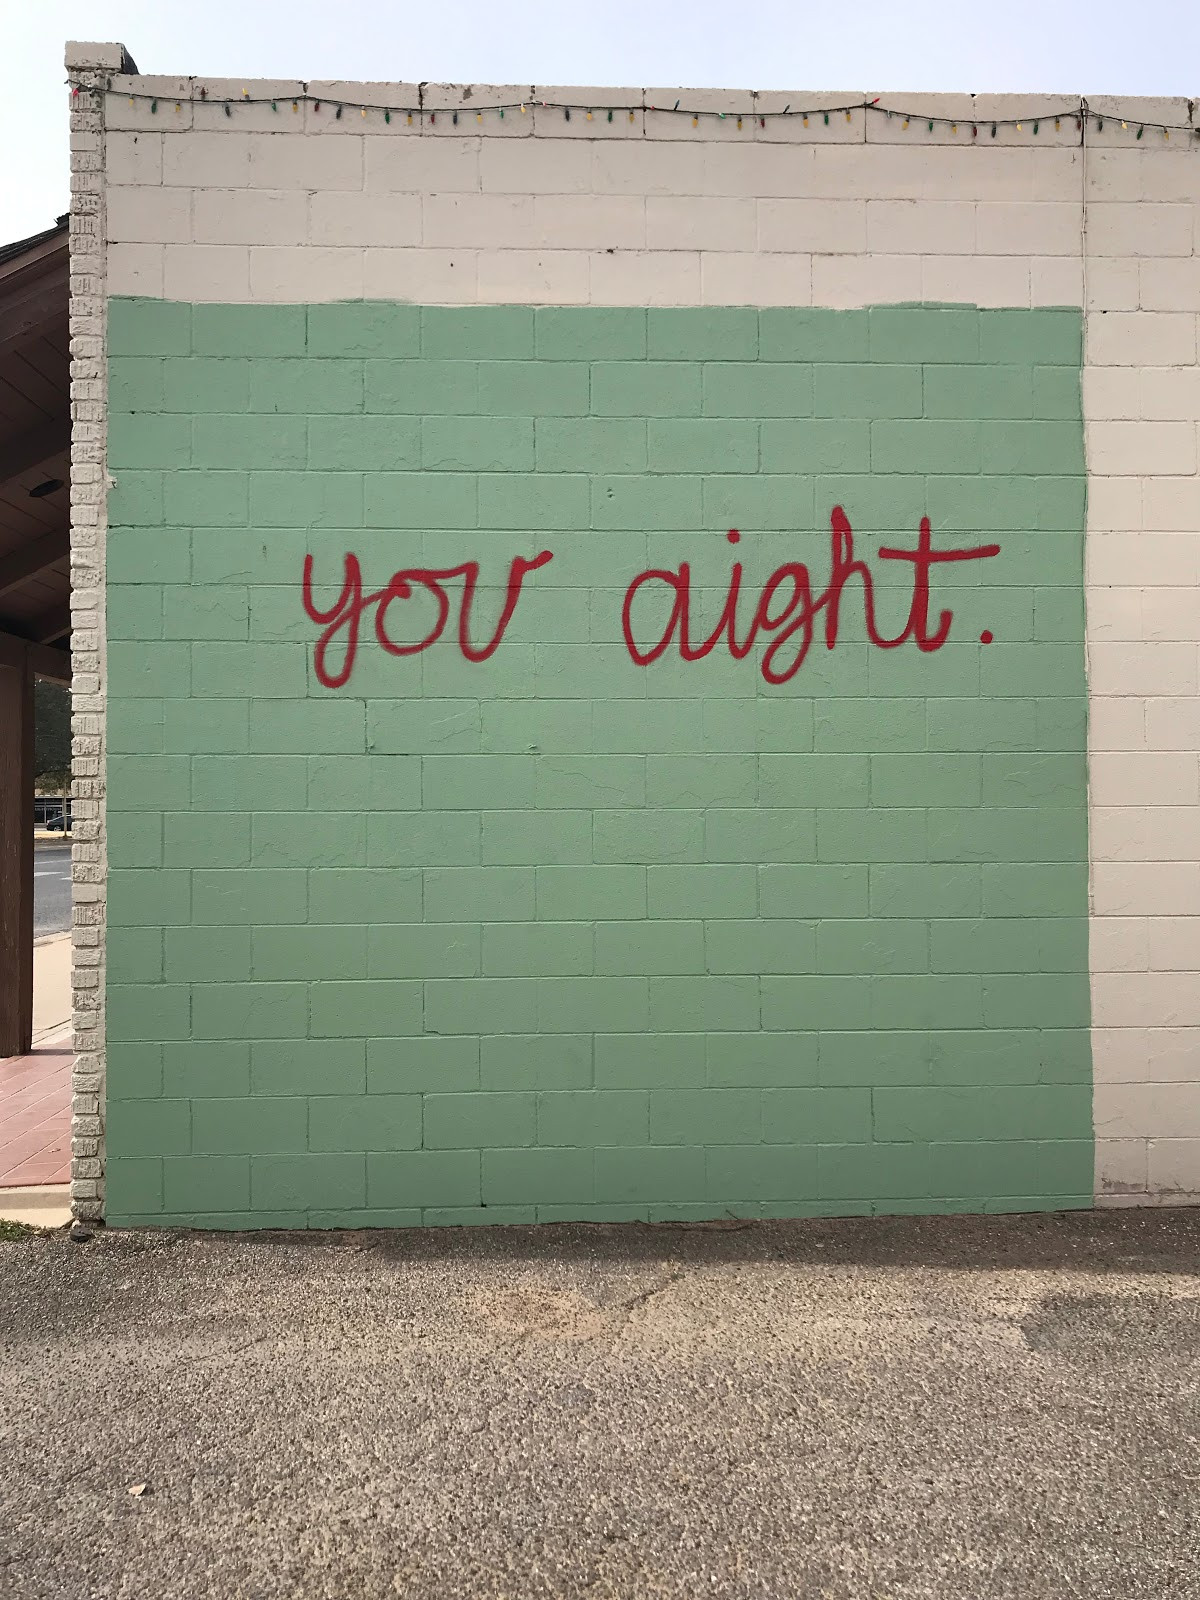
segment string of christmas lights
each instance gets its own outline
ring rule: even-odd
[[[1043,110],[1009,117],[976,119],[928,114],[882,104],[880,97],[833,105],[805,106],[786,104],[780,109],[719,110],[684,106],[679,98],[669,105],[600,106],[535,98],[482,106],[435,109],[419,103],[407,108],[373,102],[324,99],[306,91],[290,96],[254,96],[244,87],[240,97],[213,95],[202,85],[189,96],[177,98],[148,91],[125,92],[130,104],[149,103],[152,115],[160,111],[160,101],[178,113],[185,102],[220,106],[229,118],[237,106],[269,106],[274,113],[298,113],[301,105],[310,105],[315,113],[341,119],[346,112],[359,112],[361,120],[377,113],[387,125],[396,117],[410,125],[442,122],[483,124],[485,116],[527,115],[533,110],[561,112],[566,122],[577,116],[589,122],[600,119],[612,124],[617,117],[633,123],[638,113],[664,114],[689,119],[694,128],[704,120],[726,122],[737,129],[780,121],[799,121],[803,127],[830,125],[833,118],[852,123],[856,112],[899,122],[903,131],[924,127],[930,134],[940,127],[973,140],[996,138],[1002,127],[1039,134],[1044,124],[1060,132],[1065,122],[1083,137],[1092,126],[1098,133],[1117,124],[1140,142],[1148,132],[1168,142],[1173,133],[1200,143],[1200,125],[1157,123],[1116,111],[1093,111],[1086,100],[1048,112]],[[68,79],[72,98],[101,92],[86,84]],[[105,91],[120,94],[108,78]]]

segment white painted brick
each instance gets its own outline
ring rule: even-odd
[[[1090,317],[1088,324],[1088,360],[1100,365],[1175,365],[1194,362],[1196,358],[1196,316],[1180,313],[1136,312],[1132,313],[1114,312]]]
[[[1087,520],[1089,534],[1100,533],[1123,533],[1142,527],[1142,495],[1141,484],[1135,480],[1097,477],[1093,474],[1089,481]]]
[[[706,151],[699,145],[690,143],[634,144],[612,142],[597,145],[593,153],[593,186],[598,193],[680,195],[709,193],[704,181]]]
[[[508,303],[587,304],[590,297],[589,255],[584,251],[546,250],[542,251],[491,251],[481,253],[478,259],[478,297],[481,302]]]
[[[1141,533],[1096,533],[1088,536],[1089,583],[1094,585],[1113,584],[1154,585],[1175,583],[1193,585],[1200,581],[1200,535]]]
[[[104,157],[107,181],[111,185],[155,185],[163,182],[163,135],[155,132],[111,132],[106,136]]]
[[[1143,751],[1147,746],[1145,702],[1135,697],[1094,697],[1089,706],[1089,743],[1091,751]]]
[[[1193,695],[1180,696],[1157,696],[1147,699],[1145,709],[1146,736],[1148,748],[1166,751],[1181,750],[1194,752],[1200,749],[1200,698]]]
[[[1147,1141],[1143,1139],[1105,1139],[1097,1140],[1096,1155],[1096,1177],[1097,1199],[1100,1204],[1112,1203],[1112,1198],[1130,1196],[1140,1198],[1147,1188]]]
[[[1093,754],[1090,765],[1091,798],[1097,807],[1127,807],[1191,805],[1200,801],[1200,764],[1194,754],[1170,752],[1153,752],[1149,750],[1141,753],[1097,752]]]
[[[991,307],[1029,306],[1031,299],[1031,262],[1019,256],[1001,257],[973,255],[923,256],[921,263],[921,299],[932,302],[949,302]],[[1050,304],[1063,303],[1056,288],[1051,295]]]
[[[1092,471],[1101,474],[1143,477],[1168,474],[1194,474],[1196,469],[1196,426],[1193,422],[1096,421],[1090,424],[1087,435],[1089,464]]]
[[[696,305],[700,298],[700,256],[698,252],[673,251],[669,252],[639,252],[593,255],[590,259],[590,298],[593,303],[603,305]]]
[[[482,138],[475,163],[476,182],[470,185],[464,181],[439,182],[432,176],[425,187],[436,192],[480,187],[486,193],[552,195],[593,193],[594,150],[590,143],[565,140],[534,139],[517,141]],[[460,157],[451,175],[455,179],[465,178],[466,162]],[[371,158],[368,154],[368,186],[372,177]]]
[[[1196,646],[1191,643],[1161,642],[1095,642],[1091,648],[1091,688],[1094,695],[1174,695],[1195,693],[1197,686]]]
[[[831,199],[892,200],[917,199],[933,191],[946,199],[975,199],[975,186],[969,186],[965,192],[947,180],[946,171],[938,169],[938,176],[944,180],[931,191],[930,186],[933,171],[919,148],[911,146],[888,146],[870,147],[860,145],[818,145],[812,150],[807,185],[800,193],[817,198]],[[945,152],[928,153],[934,161],[943,161]]]
[[[1185,1081],[1200,1078],[1200,1034],[1189,1028],[1162,1028],[1133,1026],[1120,1028],[1096,1028],[1093,1032],[1093,1071],[1096,1084]]]
[[[163,291],[167,298],[198,302],[207,301],[247,301],[250,297],[250,250],[243,246],[172,244],[164,247]]]
[[[763,257],[753,252],[706,251],[701,254],[701,291],[703,303],[707,305],[809,305],[812,301],[812,258],[808,255],[775,254]]]
[[[116,243],[171,243],[188,241],[192,237],[191,214],[191,190],[152,184],[130,187],[110,186],[107,193],[107,222],[109,239]]]
[[[1142,198],[1129,202],[1089,201],[1087,233],[1089,251],[1098,256],[1139,257],[1190,256],[1192,252],[1193,218],[1192,208],[1184,204],[1157,203]]]
[[[495,249],[529,248],[533,244],[534,197],[484,194],[427,194],[422,197],[423,223],[423,244],[435,247],[471,247]]]
[[[1188,256],[1180,259],[1146,259],[1139,262],[1139,305],[1145,311],[1200,313],[1200,258]]]
[[[1182,148],[1171,150],[1160,147],[1150,150],[1143,145],[1133,149],[1127,148],[1089,151],[1088,164],[1089,194],[1100,200],[1136,201],[1143,197],[1158,201],[1193,201],[1196,192],[1195,153]]]
[[[159,297],[164,296],[164,247],[160,245],[136,244],[110,245],[108,255],[107,292],[112,295]]]
[[[308,238],[313,245],[353,247],[420,245],[422,237],[422,211],[420,195],[392,193],[385,196],[363,192],[330,190],[316,193],[309,197]],[[288,243],[266,237],[261,242]],[[302,202],[306,197],[294,196]]]
[[[1082,300],[1089,311],[1133,311],[1139,309],[1139,268],[1136,260],[1117,258],[1093,258],[1088,256],[1086,272],[1086,295]]]
[[[1200,417],[1200,366],[1174,368],[1145,368],[1139,375],[1140,416],[1149,420],[1194,420]]]
[[[1200,1026],[1200,972],[1152,972],[1108,974],[1103,984],[1096,984],[1093,996],[1093,1014],[1096,1025],[1101,1027]],[[1120,1136],[1122,1132],[1150,1132],[1149,1127],[1123,1128],[1108,1120],[1104,1129],[1109,1136]],[[1190,1096],[1194,1111],[1200,1111],[1193,1086],[1184,1086],[1183,1092]],[[1141,1084],[1142,1093],[1147,1093],[1146,1086]]]
[[[693,193],[742,199],[753,197],[803,197],[817,195],[816,151],[812,146],[766,143],[760,137],[750,144],[707,144],[700,148],[700,159],[687,175],[698,187],[679,190],[681,194]]]
[[[1158,970],[1200,970],[1200,914],[1190,917],[1153,919],[1149,924],[1150,966]],[[1200,1066],[1200,1034],[1196,1042],[1196,1064]]]
[[[635,87],[599,88],[593,86],[535,85],[533,91],[533,133],[542,142],[563,145],[576,141],[641,138],[641,129],[643,91]],[[627,113],[631,106],[635,112],[634,124],[630,124]],[[609,108],[614,112],[612,122],[606,118]],[[569,119],[564,108],[570,108]]]
[[[1089,953],[1090,967],[1093,974],[1146,970],[1149,966],[1149,919],[1142,917],[1092,917],[1089,930]]]
[[[1097,1135],[1107,1138],[1162,1138],[1193,1129],[1200,1135],[1200,1105],[1192,1083],[1141,1081],[1134,1083],[1109,1083],[1097,1097],[1094,1114]]]
[[[1200,536],[1200,481],[1196,477],[1160,477],[1145,480],[1142,491],[1142,527],[1161,533],[1170,532],[1179,534],[1181,543],[1186,535],[1189,549]],[[1164,576],[1160,582],[1178,581],[1172,576]]]
[[[1093,907],[1095,915],[1190,915],[1200,903],[1200,864],[1162,861],[1148,862],[1122,862],[1098,860],[1093,863]]]
[[[1149,641],[1175,641],[1194,640],[1200,615],[1200,587],[1183,588],[1159,587],[1142,590],[1142,637]]]
[[[297,132],[273,132],[248,138],[244,183],[253,188],[313,192],[328,190],[354,190],[363,188],[363,139],[316,139]]]
[[[314,246],[253,246],[249,252],[249,298],[259,301],[323,301],[360,298],[364,295],[364,251],[357,247],[322,247]]]
[[[1200,1132],[1193,1132],[1191,1136],[1175,1137],[1157,1137],[1150,1140],[1148,1148],[1148,1189],[1168,1197],[1190,1198],[1200,1194]],[[1195,1101],[1194,1099],[1185,1125],[1190,1131],[1197,1128]]]
[[[713,196],[687,197],[668,197],[650,196],[645,203],[646,242],[649,248],[662,250],[687,249],[723,251],[739,247],[752,251],[756,239],[757,209],[755,200]]]
[[[242,186],[249,183],[251,135],[245,132],[176,132],[172,130],[162,134],[162,183],[184,187],[211,187],[229,188]]]
[[[758,202],[758,243],[761,250],[794,253],[836,253],[840,255],[864,251],[866,246],[866,204],[861,201],[763,199]]]
[[[242,78],[203,78],[196,81],[196,97],[192,101],[193,124],[196,129],[224,130],[230,122],[240,130],[274,135],[290,120],[295,120],[299,129],[304,124],[301,98],[305,86],[297,80],[249,80]]]
[[[364,138],[364,187],[371,194],[442,192],[474,192],[481,187],[481,152],[491,153],[541,149],[542,145],[527,141],[514,142],[470,137],[402,139],[367,134]],[[338,144],[326,143],[324,149],[353,148],[343,142]],[[538,189],[538,184],[526,184],[525,189]]]
[[[307,240],[307,198],[302,192],[288,191],[202,189],[195,192],[194,215],[194,238],[198,245],[301,245]]]
[[[1087,633],[1089,640],[1107,642],[1136,641],[1143,639],[1142,622],[1142,589],[1122,587],[1102,588],[1092,585],[1087,597]]]
[[[853,109],[849,119],[832,109],[837,106],[859,106],[867,97],[863,91],[842,89],[835,91],[810,90],[799,92],[793,90],[760,92],[755,98],[764,114],[792,107],[793,115],[767,120],[767,128],[754,130],[753,136],[761,142],[795,146],[815,145],[819,152],[829,152],[841,145],[861,147],[871,122],[859,109]],[[824,106],[832,108],[827,126],[819,114],[811,114],[809,127],[805,127],[802,116],[797,114],[805,107]]]
[[[1057,257],[1035,256],[1030,261],[1031,294],[1030,303],[1034,306],[1081,306],[1084,298],[1084,277],[1083,262],[1077,257],[1064,255]]]
[[[135,130],[158,131],[168,124],[173,127],[190,128],[194,123],[190,83],[184,78],[157,76],[130,77],[114,74],[109,83],[110,91],[104,97],[104,123],[106,130]],[[153,102],[156,97],[159,103],[156,108]]]
[[[1088,366],[1083,369],[1082,386],[1084,412],[1091,428],[1099,421],[1136,419],[1142,417],[1141,400],[1141,371],[1131,367],[1102,367]]]
[[[1146,807],[1123,805],[1109,807],[1093,804],[1091,811],[1091,847],[1093,861],[1200,861],[1200,809],[1195,806],[1167,806]]]
[[[975,206],[965,201],[903,200],[867,200],[867,249],[881,253],[931,255],[972,255],[975,250]]]
[[[861,255],[814,255],[812,269],[813,301],[815,305],[837,308],[848,308],[890,303],[907,303],[921,299],[923,258],[912,256],[869,256]]]
[[[367,247],[363,259],[363,295],[368,298],[390,298],[434,304],[471,304],[478,296],[478,253],[470,250],[394,249]]]
[[[646,202],[640,197],[596,195],[536,195],[533,201],[533,218],[526,244],[541,250],[567,249],[588,250],[618,249],[629,250],[645,249],[647,242]],[[688,248],[677,236],[662,246],[666,249]]]
[[[976,240],[981,252],[993,254],[1021,254],[1038,257],[1079,255],[1082,225],[1082,207],[1077,203],[1056,202],[984,201],[978,204],[976,211]]]

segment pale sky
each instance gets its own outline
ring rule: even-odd
[[[0,48],[6,81],[0,111],[0,244],[49,226],[68,204],[63,44],[66,39],[122,41],[143,72],[185,75],[452,81],[572,85],[679,85],[808,91],[1018,91],[1078,94],[1200,95],[1200,10],[1188,0],[1161,0],[1156,6],[1122,0],[770,0],[198,0],[0,0]]]

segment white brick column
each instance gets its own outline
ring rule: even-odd
[[[71,450],[72,786],[75,840],[72,853],[72,974],[74,1042],[71,1205],[77,1219],[94,1222],[103,1216],[105,1031],[104,1027],[105,845],[105,667],[106,387],[104,107],[108,79],[126,60],[121,44],[67,44],[65,62],[71,85],[70,331],[72,446]]]

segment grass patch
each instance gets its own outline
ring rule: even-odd
[[[27,1225],[0,1219],[0,1242],[8,1242],[17,1241],[34,1235],[38,1230]]]

